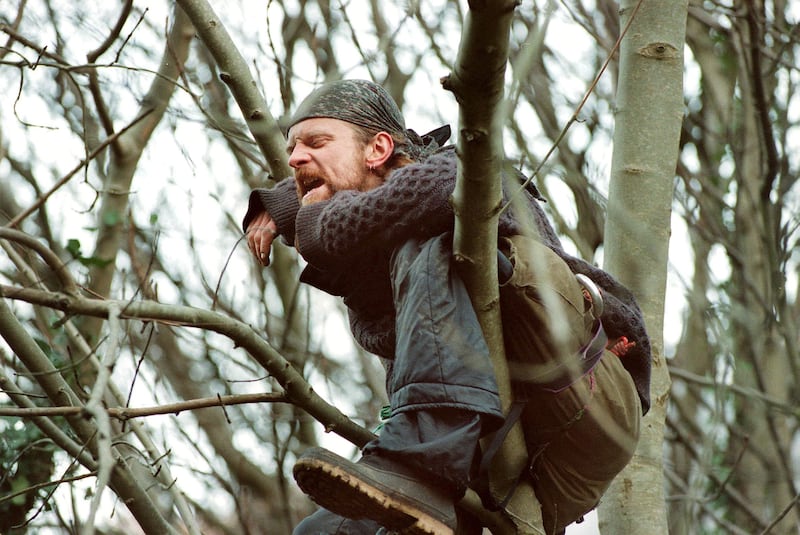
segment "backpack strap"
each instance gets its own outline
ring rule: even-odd
[[[561,364],[551,371],[546,379],[537,382],[535,386],[549,392],[556,393],[561,392],[579,380],[594,368],[604,354],[608,341],[608,337],[603,328],[600,319],[594,321],[590,340],[582,346],[576,356],[576,361]]]
[[[474,485],[485,508],[491,511],[501,510],[508,504],[527,469],[517,475],[506,496],[500,501],[495,500],[490,491],[489,478],[489,472],[493,460],[513,425],[518,421],[528,403],[528,400],[518,400],[513,402],[503,424],[495,433],[489,445],[482,456],[478,471],[478,476]]]

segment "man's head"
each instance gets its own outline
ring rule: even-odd
[[[339,80],[326,83],[316,89],[306,97],[296,110],[290,122],[290,127],[308,118],[330,118],[345,121],[358,129],[360,137],[366,141],[374,135],[382,131],[388,133],[395,143],[395,153],[406,156],[410,160],[416,160],[419,155],[419,149],[411,138],[415,135],[406,129],[403,115],[394,100],[382,86],[367,80]]]
[[[299,194],[304,205],[326,199],[341,189],[369,190],[379,185],[390,170],[411,162],[419,156],[421,141],[415,134],[406,130],[403,117],[393,98],[380,86],[367,80],[342,80],[328,83],[316,89],[301,103],[291,120],[288,138],[289,163],[294,169]]]

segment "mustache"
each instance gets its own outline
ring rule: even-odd
[[[327,177],[323,174],[303,168],[301,169],[296,169],[294,173],[295,180],[304,182],[308,181],[317,180],[323,180],[327,182]]]

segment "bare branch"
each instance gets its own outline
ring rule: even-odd
[[[502,171],[504,162],[502,109],[511,20],[517,2],[506,1],[487,3],[472,3],[464,24],[459,52],[453,73],[442,81],[444,86],[455,94],[460,110],[457,152],[460,160],[453,202],[456,217],[453,250],[489,349],[500,396],[502,410],[507,414],[512,402],[510,377],[505,356],[500,315],[497,264],[497,228],[502,196]],[[492,464],[489,488],[499,502],[510,496],[507,510],[517,533],[537,533],[542,531],[540,507],[529,505],[538,503],[529,482],[522,481],[511,496],[509,492],[528,463],[527,448],[521,426],[517,423],[509,432]]]
[[[203,409],[255,403],[271,403],[288,401],[284,394],[268,392],[269,393],[224,395],[165,404],[156,406],[135,408],[127,407],[109,407],[104,410],[109,416],[122,421],[138,418],[168,414],[177,415],[183,412]],[[0,407],[0,416],[10,416],[28,418],[45,416],[50,417],[57,416],[78,415],[83,413],[84,409],[80,407],[38,407],[22,408]]]
[[[71,274],[62,260],[50,249],[31,236],[23,232],[8,228],[0,227],[0,239],[13,241],[30,248],[37,252],[40,256],[58,277],[61,284],[61,289],[66,293],[74,295],[78,293],[78,287]]]
[[[289,401],[302,407],[325,426],[326,431],[333,432],[361,447],[375,436],[371,433],[353,422],[337,409],[318,396],[303,378],[284,357],[264,340],[248,325],[215,312],[185,306],[169,305],[145,301],[130,302],[124,301],[87,299],[80,297],[32,289],[18,288],[0,285],[0,296],[12,299],[17,299],[70,313],[107,319],[112,307],[119,306],[121,318],[163,322],[168,325],[200,328],[213,331],[227,336],[238,346],[242,347],[271,374],[284,388]]]
[[[109,145],[115,142],[120,136],[124,135],[127,131],[149,115],[154,110],[150,109],[146,109],[128,125],[102,142],[85,158],[69,172],[55,183],[53,187],[38,198],[36,202],[24,211],[16,216],[8,222],[6,226],[12,228],[18,226],[21,221],[25,219],[32,213],[39,209],[46,202],[48,198],[71,179],[90,162],[95,158]]]
[[[70,386],[55,369],[41,349],[27,334],[12,313],[5,299],[0,298],[0,333],[14,352],[23,362],[29,370],[39,374],[37,379],[54,405],[83,406]],[[174,529],[166,520],[151,499],[146,490],[133,475],[124,458],[115,452],[115,469],[111,474],[111,483],[116,493],[125,499],[130,509],[144,529],[162,533],[173,533]],[[71,428],[94,456],[97,457],[96,429],[89,420],[77,415],[66,417]],[[94,461],[91,469],[97,469]],[[0,297],[5,297],[1,290]],[[29,401],[25,397],[23,403]]]
[[[192,21],[199,35],[215,59],[220,69],[220,78],[229,86],[256,141],[266,159],[273,176],[280,179],[291,175],[291,170],[288,166],[285,150],[285,140],[276,122],[270,113],[265,101],[258,90],[248,67],[221,21],[207,1],[203,0],[179,0],[178,3]]]

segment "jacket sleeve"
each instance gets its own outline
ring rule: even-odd
[[[247,212],[243,220],[242,227],[245,232],[251,220],[255,218],[259,213],[266,211],[276,223],[279,233],[287,244],[293,245],[295,237],[295,219],[300,205],[293,178],[287,178],[277,183],[273,188],[259,188],[252,190],[249,199]]]

